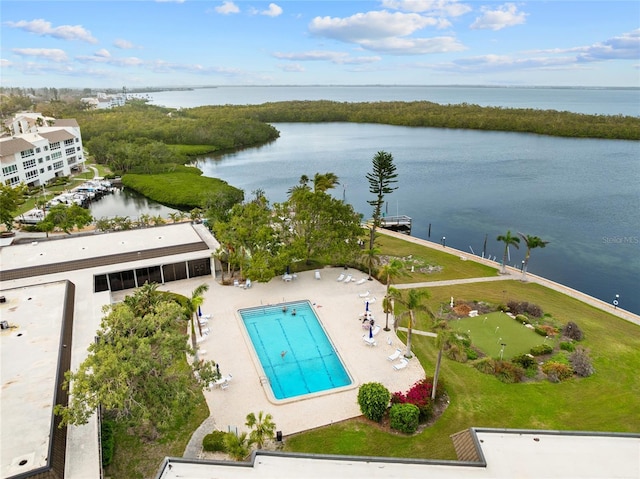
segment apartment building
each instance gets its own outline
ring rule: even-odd
[[[4,123],[2,133],[0,137],[0,148],[1,180],[5,185],[16,186],[22,182],[30,186],[40,186],[57,177],[70,175],[72,171],[81,171],[84,167],[85,160],[80,129],[76,119],[56,119],[49,117],[45,117],[39,113],[20,113]]]

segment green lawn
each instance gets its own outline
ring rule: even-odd
[[[498,359],[502,349],[502,344],[505,344],[502,358],[508,360],[515,356],[528,353],[532,347],[545,343],[545,338],[539,335],[532,330],[524,326],[503,312],[495,312],[477,317],[467,317],[449,322],[451,328],[464,333],[468,333],[473,344],[489,356]],[[551,344],[551,340],[547,340]]]
[[[470,427],[484,427],[591,431],[636,432],[640,430],[640,327],[555,291],[533,284],[515,280],[429,288],[429,305],[435,312],[453,296],[456,300],[485,301],[496,304],[512,300],[536,303],[558,323],[576,322],[586,335],[582,345],[590,350],[596,373],[589,378],[578,378],[555,384],[545,381],[505,385],[493,376],[482,374],[469,365],[443,359],[441,377],[450,399],[449,407],[434,425],[413,436],[389,434],[361,419],[350,420],[286,438],[285,449],[289,451],[333,454],[404,457],[439,459],[456,459],[450,435]],[[433,338],[413,335],[411,348],[429,376],[433,375],[437,352]],[[428,256],[432,253],[421,246],[405,243],[399,253],[392,244],[394,254],[405,256],[411,254]],[[431,321],[420,314],[415,328],[429,330]],[[522,328],[515,320],[509,319],[516,328]],[[473,267],[468,260],[463,265]],[[403,341],[406,335],[398,334]]]

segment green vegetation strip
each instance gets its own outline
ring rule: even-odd
[[[469,365],[443,359],[441,377],[450,399],[448,408],[435,424],[412,436],[387,433],[376,425],[361,419],[351,420],[288,437],[285,444],[286,451],[353,455],[403,457],[430,459],[456,459],[450,435],[470,427],[481,427],[630,432],[640,431],[640,374],[640,327],[541,285],[512,280],[430,288],[430,307],[437,312],[440,305],[448,303],[451,296],[460,301],[483,301],[498,304],[511,300],[535,303],[556,320],[565,324],[569,321],[575,321],[586,335],[580,344],[589,349],[597,373],[587,378],[577,378],[555,384],[547,381],[512,384],[503,383],[493,376],[482,374]],[[435,340],[414,334],[412,342],[414,353],[429,377],[433,375],[437,353]],[[410,244],[402,254],[428,255],[423,246]],[[429,330],[432,322],[424,315],[418,315],[416,329]],[[383,254],[396,254],[396,251],[383,249]],[[406,335],[398,334],[404,340]]]

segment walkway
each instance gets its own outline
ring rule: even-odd
[[[498,276],[439,281],[393,285],[399,289],[422,288],[493,281],[518,280],[536,283],[559,292],[611,314],[636,324],[640,326],[640,316],[620,308],[616,308],[611,304],[574,289],[527,272],[525,280],[523,273],[517,268],[506,266],[506,273]],[[394,237],[423,246],[442,251],[479,263],[494,267],[501,267],[497,262],[446,246],[426,240],[386,230],[379,229],[379,233]]]

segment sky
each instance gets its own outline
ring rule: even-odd
[[[81,0],[1,1],[0,6],[0,84],[5,87],[106,88],[181,87],[228,85],[468,85],[640,87],[640,2],[636,0],[608,1],[571,1],[543,0],[504,2],[439,0],[319,1],[161,0],[115,1]]]

